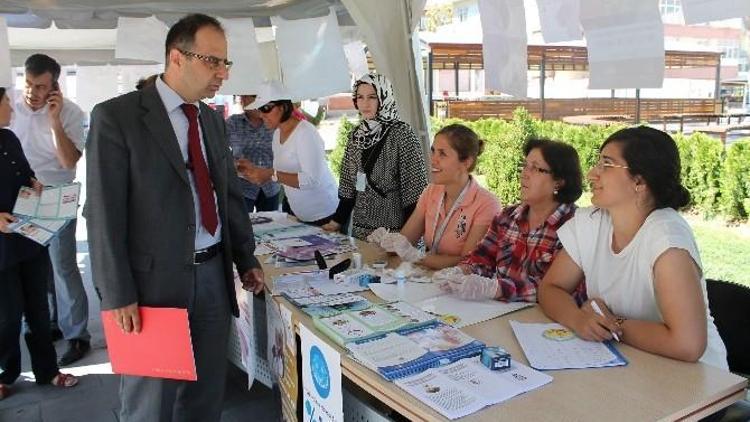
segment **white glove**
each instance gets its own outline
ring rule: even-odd
[[[469,300],[482,300],[493,299],[497,296],[498,282],[493,278],[489,278],[474,274],[468,274],[441,284],[439,288],[461,298]]]
[[[380,246],[386,250],[386,251],[396,253],[403,260],[409,262],[416,262],[420,260],[424,257],[424,253],[416,249],[406,237],[399,233],[387,233],[380,242]]]
[[[432,281],[435,283],[441,283],[449,282],[455,280],[464,275],[462,268],[458,266],[454,266],[452,267],[448,267],[435,272],[432,275]]]
[[[373,243],[380,244],[384,236],[388,234],[389,233],[387,229],[383,227],[379,227],[368,235],[366,238],[367,241]]]

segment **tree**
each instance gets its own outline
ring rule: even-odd
[[[447,4],[435,5],[425,9],[425,31],[434,32],[441,26],[449,24],[453,21],[453,11],[452,4],[448,3]]]

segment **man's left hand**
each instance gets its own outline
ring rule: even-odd
[[[242,288],[247,291],[251,291],[255,294],[260,293],[264,288],[264,274],[262,269],[258,268],[253,268],[248,270],[241,276]]]

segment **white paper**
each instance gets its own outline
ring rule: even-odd
[[[583,26],[587,42],[590,81],[589,89],[652,88],[661,88],[664,76],[664,32],[658,8],[658,0],[641,0],[629,2],[622,2],[618,0],[580,0],[581,25]]]
[[[492,371],[486,368],[475,357],[458,361],[446,366],[430,369],[420,374],[394,381],[397,385],[451,420],[476,412],[486,406],[502,402],[516,396],[540,387],[552,381],[551,377],[514,361],[508,371]]]
[[[126,93],[135,90],[136,85],[140,79],[144,79],[152,75],[164,73],[164,64],[155,64],[153,65],[129,65],[119,66],[120,80],[120,84],[121,88],[118,93]]]
[[[303,421],[343,421],[343,407],[340,356],[338,352],[323,341],[302,324],[298,324],[301,341],[302,363],[303,411]]]
[[[90,111],[97,104],[117,96],[119,94],[118,89],[118,75],[119,71],[118,67],[106,65],[104,66],[79,66],[77,69],[77,77],[79,82],[76,85],[76,104],[85,111]]]
[[[536,0],[538,8],[541,28],[543,38],[546,43],[551,43],[577,40],[581,40],[583,36],[580,26],[580,0]]]
[[[42,245],[47,245],[57,232],[51,231],[33,223],[29,220],[25,219],[18,219],[18,220],[8,225],[8,229],[32,240]]]
[[[347,344],[347,348],[352,354],[355,359],[376,372],[378,367],[388,367],[412,361],[426,354],[427,350],[421,347],[413,341],[408,338],[395,333],[389,333],[384,336],[373,340],[364,342],[360,344],[352,343]]]
[[[14,85],[11,62],[7,23],[4,17],[0,16],[0,86],[8,88],[12,87]]]
[[[682,9],[685,22],[688,25],[733,18],[741,18],[750,16],[750,1],[746,0],[682,0]]]
[[[256,38],[256,33],[252,18],[226,19],[218,18],[224,28],[227,40],[228,52],[228,59],[233,62],[229,79],[223,83],[219,93],[227,95],[250,95],[257,94],[258,87],[265,79],[260,52]]]
[[[534,368],[543,370],[564,369],[573,369],[618,366],[624,365],[627,363],[613,352],[603,343],[586,341],[574,336],[570,338],[558,340],[552,339],[545,336],[545,330],[566,330],[562,325],[554,323],[545,324],[539,323],[522,323],[510,320],[510,324],[513,331],[526,356],[530,366]]]
[[[527,42],[524,5],[523,0],[479,0],[480,19],[482,24],[483,40],[483,57],[485,73],[485,87],[519,97],[527,97]]]
[[[365,51],[365,45],[360,41],[354,41],[344,45],[344,49],[350,71],[354,79],[358,79],[369,72],[369,69]]]
[[[348,91],[351,89],[348,68],[335,12],[332,9],[326,17],[289,21],[277,16],[271,16],[272,23],[277,27],[276,42],[283,78],[284,85],[299,99],[311,99]]]
[[[241,361],[245,369],[248,376],[248,390],[251,388],[255,378],[256,364],[256,348],[254,322],[254,311],[253,307],[254,303],[252,293],[246,291],[240,288],[241,282],[238,274],[235,270],[234,274],[239,312],[239,318],[233,319],[239,339],[241,357]]]
[[[414,304],[425,311],[444,316],[450,316],[458,320],[451,324],[459,328],[486,321],[533,305],[526,302],[505,302],[494,300],[475,301],[469,300],[465,300],[449,295],[443,295],[420,301]]]
[[[40,198],[38,194],[32,189],[28,187],[20,187],[13,211],[14,214],[26,216],[35,216]]]
[[[385,301],[395,301],[402,300],[414,304],[427,299],[438,296],[445,295],[436,284],[406,282],[401,288],[397,284],[369,283],[369,288],[372,292]]]
[[[159,63],[165,63],[165,41],[168,30],[167,26],[155,17],[153,16],[146,18],[139,18],[119,17],[118,20],[115,51],[115,58],[125,59],[150,60]]]

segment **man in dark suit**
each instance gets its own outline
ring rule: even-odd
[[[200,101],[215,94],[229,73],[226,38],[220,23],[210,16],[195,14],[184,17],[172,27],[167,35],[165,72],[150,86],[97,105],[92,112],[87,152],[87,204],[85,208],[90,246],[93,278],[105,310],[113,310],[118,324],[124,331],[138,333],[141,327],[138,306],[179,307],[188,309],[198,382],[183,382],[142,377],[124,376],[121,385],[121,421],[219,421],[224,390],[228,334],[231,314],[238,315],[233,281],[232,264],[236,265],[245,289],[259,293],[263,288],[263,273],[253,254],[255,245],[232,155],[227,144],[224,124],[220,116]]]

